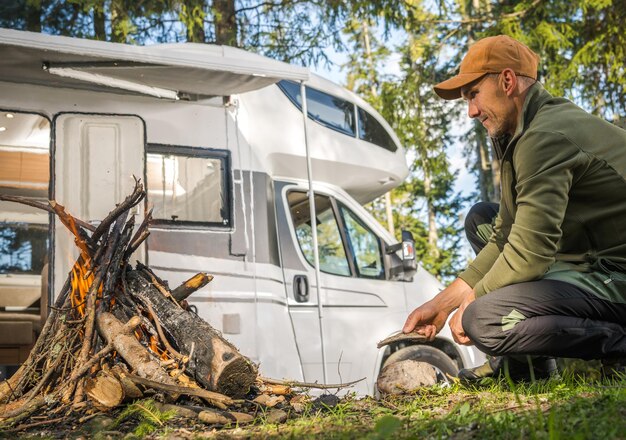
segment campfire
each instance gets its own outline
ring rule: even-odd
[[[100,411],[115,407],[126,401],[142,397],[147,390],[157,390],[167,401],[174,402],[182,396],[193,396],[214,407],[224,409],[247,394],[257,379],[257,367],[205,321],[189,310],[185,300],[189,295],[212,280],[211,276],[200,273],[173,290],[145,265],[138,262],[134,268],[129,261],[132,254],[148,236],[151,212],[136,229],[132,209],[143,200],[145,193],[141,181],[136,181],[135,190],[96,227],[70,215],[63,206],[53,201],[46,204],[11,196],[0,196],[4,200],[27,204],[54,213],[73,235],[80,254],[60,291],[39,337],[27,360],[13,376],[0,384],[0,428],[12,427],[40,412],[52,419],[72,411]]]

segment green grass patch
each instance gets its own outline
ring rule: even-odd
[[[316,412],[310,409],[280,425],[269,425],[259,421],[253,426],[209,433],[210,438],[349,439],[448,439],[621,439],[626,438],[626,378],[590,382],[570,376],[563,379],[511,386],[505,381],[489,381],[478,387],[466,387],[456,384],[445,387],[437,386],[423,389],[409,396],[388,398],[377,400],[371,398],[359,399],[346,397],[337,406]],[[197,435],[205,438],[206,432]]]

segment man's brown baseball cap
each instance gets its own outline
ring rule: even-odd
[[[512,69],[516,74],[536,79],[539,56],[522,43],[506,35],[500,35],[481,39],[472,45],[460,65],[459,74],[434,86],[435,93],[442,98],[448,100],[461,98],[461,88],[490,73],[499,73],[508,68]]]

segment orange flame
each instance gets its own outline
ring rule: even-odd
[[[165,349],[163,348],[162,344],[158,338],[150,334],[148,341],[147,348],[151,351],[158,357],[162,360],[169,360],[170,357]],[[145,340],[147,333],[142,326],[138,327],[134,332],[135,337],[141,342]]]
[[[78,260],[72,268],[71,283],[72,292],[70,296],[71,304],[79,318],[83,317],[85,313],[85,305],[88,293],[94,281],[94,275],[90,268],[91,263],[89,259],[81,265]],[[102,285],[100,285],[98,289],[98,294],[97,298],[101,298],[102,292]]]
[[[169,357],[166,351],[160,347],[161,344],[159,340],[154,336],[150,336],[150,339],[149,348],[155,353],[163,360],[167,360],[170,358]]]

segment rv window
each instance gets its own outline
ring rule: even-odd
[[[379,146],[394,153],[397,150],[397,146],[385,128],[371,114],[358,107],[359,138]]]
[[[48,195],[50,158],[49,154],[50,136],[50,125],[47,119],[39,115],[4,111],[0,111],[0,193],[24,197],[28,199],[43,201],[48,200]],[[2,201],[0,205],[0,274],[40,274],[48,251],[48,215],[44,212],[24,205]]]
[[[354,257],[356,269],[359,277],[380,279],[384,277],[384,269],[380,242],[377,236],[352,212],[344,206],[340,204],[340,209],[347,232],[351,250]]]
[[[48,246],[48,225],[42,225],[23,223],[0,223],[0,274],[28,274],[39,275],[42,271]]]
[[[147,157],[147,181],[149,205],[153,206],[153,218],[158,221],[174,224],[205,224],[230,226],[229,206],[227,201],[228,157],[227,152],[192,148],[157,145],[149,145]]]
[[[317,233],[320,264],[320,270],[327,273],[346,276],[350,276],[350,269],[336,219],[333,210],[330,198],[326,196],[315,195]],[[313,266],[314,264],[311,219],[308,195],[303,192],[289,192],[287,197],[298,243],[307,261]]]
[[[310,118],[330,128],[351,136],[355,136],[355,120],[354,105],[348,101],[312,88],[306,87],[308,114]],[[277,83],[281,89],[298,108],[302,111],[302,105],[300,93],[300,85],[294,82],[284,80]]]

